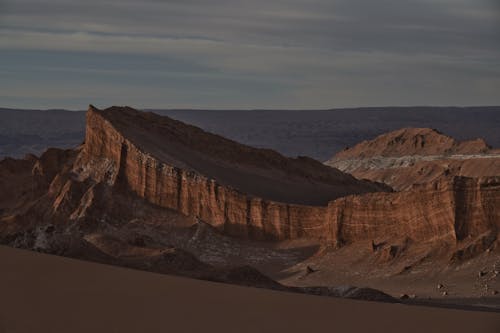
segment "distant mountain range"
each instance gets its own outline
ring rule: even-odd
[[[484,107],[389,107],[319,110],[150,110],[200,127],[206,130],[251,146],[274,149],[288,156],[309,156],[322,161],[329,159],[337,152],[345,148],[387,132],[406,127],[435,128],[460,140],[474,139],[480,137],[494,147],[500,147],[500,135],[498,131],[500,124],[500,106]],[[8,156],[21,157],[28,153],[39,154],[49,147],[67,148],[76,146],[83,142],[85,125],[85,111],[0,109],[0,158]]]

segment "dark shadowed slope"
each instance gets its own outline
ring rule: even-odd
[[[0,259],[2,266],[0,277],[0,332],[14,332],[18,333],[45,332],[209,332],[333,332],[437,332],[478,332],[489,333],[498,332],[500,325],[500,316],[495,313],[473,312],[345,300],[286,293],[206,282],[143,272],[0,247]]]

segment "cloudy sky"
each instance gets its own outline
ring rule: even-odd
[[[90,102],[99,106],[128,105],[144,108],[324,108],[361,106],[414,105],[500,105],[500,0],[153,0],[0,0],[0,107],[85,109]]]

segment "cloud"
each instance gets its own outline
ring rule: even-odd
[[[0,8],[0,49],[4,54],[0,71],[16,77],[13,70],[25,79],[39,80],[34,76],[57,72],[79,72],[91,82],[109,82],[109,91],[112,83],[123,86],[123,78],[151,77],[155,84],[171,86],[170,78],[175,77],[177,85],[187,90],[175,89],[178,94],[192,97],[199,104],[206,98],[207,107],[248,105],[253,101],[254,108],[278,105],[286,107],[315,105],[321,107],[385,104],[445,104],[500,103],[499,99],[484,88],[486,82],[495,84],[500,70],[500,14],[494,0],[431,0],[409,1],[383,0],[284,0],[266,1],[220,0],[148,1],[6,0]],[[138,102],[154,100],[160,103],[162,94],[152,95],[157,89],[144,90],[136,86],[144,95],[135,94]],[[202,81],[213,79],[212,93],[225,103],[206,97],[205,88],[193,81],[197,77]],[[82,55],[79,62],[72,62],[71,68],[58,66],[70,52]],[[52,53],[52,61],[29,60],[22,55]],[[128,60],[115,67],[112,57]],[[150,69],[135,65],[138,61],[152,64]],[[38,67],[31,76],[22,67]],[[237,93],[236,88],[251,89],[243,94]],[[433,91],[438,87],[442,92],[442,99]],[[6,86],[13,96],[20,93]],[[96,61],[89,69],[88,58]],[[454,98],[454,93],[459,91],[463,94]],[[231,91],[231,96],[225,96],[224,91]],[[56,81],[47,83],[57,86]]]

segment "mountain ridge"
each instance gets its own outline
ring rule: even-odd
[[[405,127],[433,127],[462,140],[478,137],[482,137],[495,147],[500,147],[500,139],[494,127],[495,122],[500,122],[500,107],[472,108],[447,108],[439,107],[419,108],[404,107],[400,108],[370,108],[337,109],[328,111],[246,111],[242,112],[211,110],[155,110],[154,112],[197,126],[205,130],[254,147],[269,148],[291,157],[305,155],[324,162],[335,153],[362,141],[390,131]],[[83,141],[85,133],[85,111],[48,112],[12,110],[0,113],[0,158],[7,156],[19,158],[28,153],[40,154],[49,147],[66,148],[75,147]]]
[[[500,174],[500,149],[494,149],[481,138],[471,140],[459,141],[436,130],[427,128],[405,128],[378,136],[371,140],[366,140],[351,148],[346,149],[336,154],[329,160],[325,164],[350,173],[359,179],[366,179],[385,183],[397,190],[405,190],[416,184],[432,182],[440,177],[450,175],[475,178],[489,176],[495,176]]]
[[[261,275],[245,268],[237,269],[234,276],[227,271],[235,262],[242,266],[255,265],[273,277],[282,276],[284,267],[292,269],[308,258],[313,264],[301,281],[300,272],[291,274],[296,278],[292,285],[304,286],[305,282],[320,276],[331,266],[320,266],[320,272],[315,272],[315,265],[331,255],[349,254],[330,265],[345,264],[355,273],[359,268],[375,276],[385,272],[396,274],[420,269],[424,263],[443,262],[452,265],[498,252],[500,177],[465,177],[448,174],[398,193],[373,182],[359,180],[307,158],[291,159],[270,151],[248,147],[165,117],[120,107],[101,110],[90,107],[87,113],[87,128],[85,142],[75,149],[49,149],[39,157],[31,156],[24,160],[7,159],[0,161],[0,184],[9,190],[0,197],[0,242],[7,245],[161,272],[171,272],[196,277],[206,276],[204,272],[213,272],[203,262],[187,253],[195,253],[223,273],[247,284]],[[295,203],[291,200],[274,201],[277,195],[311,199],[301,188],[317,190],[321,184],[328,190],[322,204]],[[245,181],[265,192],[276,187],[280,190],[263,197],[239,185]],[[224,172],[236,169],[237,183]],[[183,258],[191,263],[188,270],[180,264]],[[265,185],[255,180],[267,175]],[[355,259],[360,252],[367,260]]]

